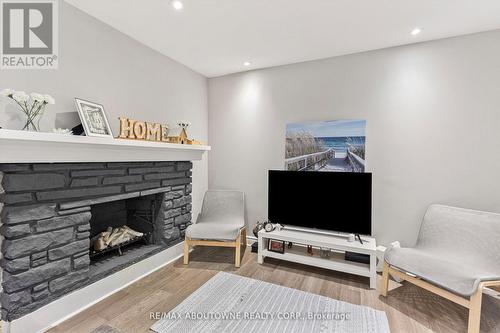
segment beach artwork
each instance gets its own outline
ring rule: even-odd
[[[336,120],[334,121],[291,123],[286,125],[285,170],[300,171],[322,171],[345,172],[365,172],[365,136],[366,120]]]

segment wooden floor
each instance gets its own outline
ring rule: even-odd
[[[392,332],[466,332],[467,309],[409,284],[401,285],[391,281],[388,299],[378,297],[378,291],[368,289],[368,278],[360,277],[269,259],[262,265],[257,264],[255,254],[250,252],[248,248],[245,252],[241,268],[234,268],[233,249],[201,247],[193,250],[188,267],[182,264],[182,258],[129,286],[49,331],[53,333],[63,332],[88,333],[99,327],[109,329],[114,328],[118,332],[148,332],[155,320],[149,318],[151,312],[168,312],[204,283],[220,271],[224,271],[310,292],[355,304],[366,305],[386,312]],[[500,332],[500,301],[485,295],[483,299],[483,311],[481,321],[481,332]]]

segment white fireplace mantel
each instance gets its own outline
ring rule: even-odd
[[[211,146],[177,144],[147,141],[83,136],[78,136],[49,133],[23,131],[0,129],[0,163],[33,163],[48,162],[52,163],[61,162],[122,162],[145,161],[192,161],[201,160],[203,153],[210,150]]]

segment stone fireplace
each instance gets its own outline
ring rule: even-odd
[[[2,249],[3,287],[1,297],[2,319],[11,321],[35,310],[72,291],[85,286],[182,241],[185,229],[191,222],[191,174],[192,162],[175,162],[45,163],[0,164],[0,197]],[[97,252],[94,243],[101,233],[125,226],[143,235]]]

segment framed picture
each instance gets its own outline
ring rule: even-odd
[[[270,239],[268,245],[268,250],[270,251],[279,253],[284,254],[285,250],[285,242],[283,241],[281,241]]]
[[[87,136],[113,137],[108,121],[105,114],[104,108],[102,105],[77,98],[75,98],[75,103],[84,129]]]
[[[365,172],[365,164],[366,120],[353,119],[351,120],[339,120],[293,123],[287,123],[286,128],[285,155],[285,170],[294,171],[344,172]]]

